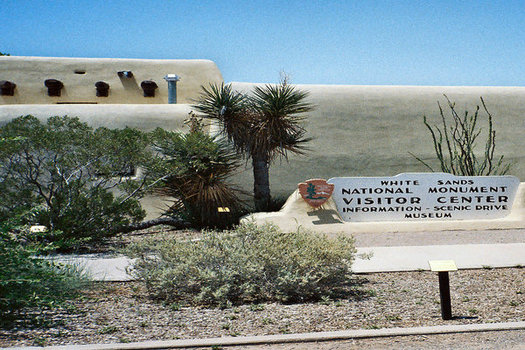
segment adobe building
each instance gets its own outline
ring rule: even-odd
[[[315,138],[308,145],[310,151],[304,156],[290,156],[289,162],[277,160],[271,167],[270,181],[273,195],[287,196],[296,189],[298,183],[310,178],[326,178],[345,176],[392,176],[400,173],[428,171],[409,152],[431,163],[435,156],[429,133],[423,123],[424,114],[431,123],[440,123],[438,100],[448,114],[444,93],[455,102],[457,113],[474,112],[482,96],[493,117],[496,133],[496,155],[505,155],[505,160],[514,164],[509,174],[525,180],[525,87],[372,86],[330,85],[297,85],[310,93],[310,101],[318,107],[309,115],[306,127],[309,136]],[[201,86],[224,81],[219,68],[210,60],[162,60],[28,57],[0,56],[0,124],[22,115],[30,114],[43,119],[56,115],[77,116],[94,127],[104,126],[114,128],[129,126],[147,130],[161,127],[171,130],[183,130],[183,121],[191,110],[192,100],[198,97]],[[252,186],[251,169],[246,169],[233,179],[249,191]],[[247,92],[256,84],[248,83],[232,83],[235,89]],[[486,130],[487,115],[481,109],[479,124]],[[483,153],[485,140],[481,135],[477,145]]]
[[[121,59],[66,58],[30,57],[2,56],[0,60],[0,84],[9,85],[13,87],[9,94],[2,89],[0,97],[0,123],[17,116],[31,114],[40,118],[46,118],[53,115],[63,115],[76,116],[94,126],[121,127],[127,126],[150,130],[158,126],[173,130],[179,129],[190,110],[191,99],[197,97],[201,86],[222,81],[222,76],[216,65],[208,60],[155,60]],[[172,88],[172,104],[168,104],[170,84]]]

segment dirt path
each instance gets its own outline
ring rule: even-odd
[[[452,231],[430,232],[394,233],[357,233],[353,235],[356,240],[356,247],[393,246],[409,246],[432,245],[480,244],[503,243],[521,243],[525,242],[525,229],[517,230],[497,230],[475,231]]]

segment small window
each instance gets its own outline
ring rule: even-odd
[[[101,81],[99,81],[95,83],[96,91],[96,96],[99,97],[108,97],[109,88],[109,84],[106,84],[108,83]]]
[[[141,83],[141,86],[143,90],[143,96],[146,97],[155,97],[155,89],[159,88],[158,87],[158,86],[155,82],[150,80],[146,80]]]

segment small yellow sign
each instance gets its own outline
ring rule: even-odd
[[[35,225],[30,227],[30,232],[35,233],[40,233],[47,232],[47,227],[42,225]]]
[[[218,207],[218,212],[230,212],[230,211],[229,207]]]
[[[433,261],[428,261],[430,268],[431,271],[438,272],[453,271],[457,271],[458,269],[454,261],[452,260],[431,260]]]

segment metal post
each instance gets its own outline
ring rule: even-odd
[[[168,103],[171,104],[176,104],[177,102],[177,94],[176,85],[178,80],[179,82],[180,78],[180,77],[175,74],[167,74],[164,78],[168,83]]]
[[[441,304],[441,312],[443,320],[448,320],[452,319],[451,302],[450,294],[449,275],[448,271],[438,271],[439,280],[439,284]]]

